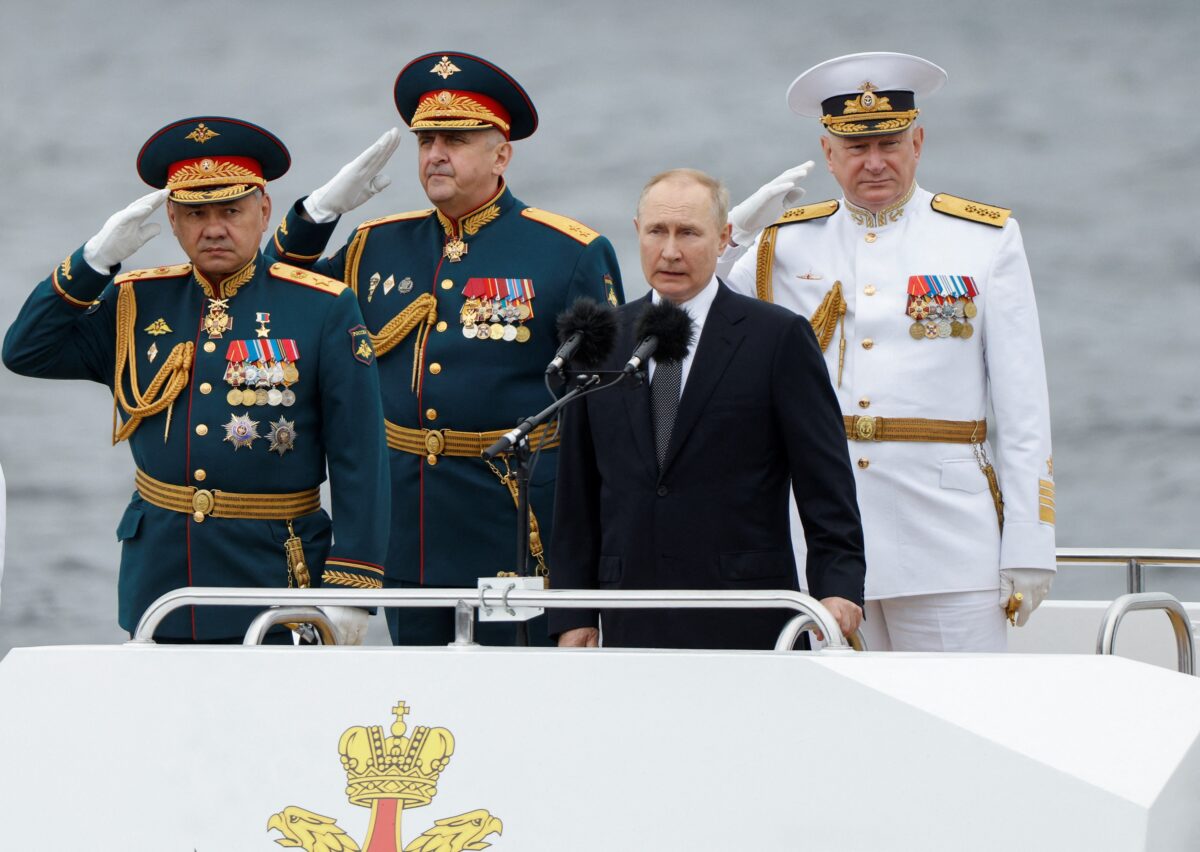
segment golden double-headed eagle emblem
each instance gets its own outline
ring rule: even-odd
[[[339,740],[340,761],[346,774],[346,794],[351,804],[372,809],[367,836],[361,846],[337,824],[335,819],[291,804],[269,818],[267,828],[283,835],[274,841],[283,847],[299,848],[307,852],[359,852],[363,849],[399,852],[473,852],[490,847],[487,837],[503,832],[503,823],[483,808],[435,821],[434,825],[404,846],[401,831],[401,820],[404,810],[428,805],[436,794],[438,781],[454,752],[455,740],[448,728],[417,726],[410,731],[404,720],[410,709],[402,700],[393,707],[394,720],[388,737],[381,726],[354,726],[344,731]]]

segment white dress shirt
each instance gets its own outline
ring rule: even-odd
[[[699,340],[708,314],[718,291],[717,278],[715,274],[709,283],[698,293],[690,299],[677,305],[693,319],[694,333],[693,340],[682,363],[680,390],[681,395],[686,384]],[[647,368],[647,379],[652,382],[657,360],[652,357]],[[663,299],[657,291],[652,291],[653,304],[659,304]]]

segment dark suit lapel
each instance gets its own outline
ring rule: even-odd
[[[744,338],[744,332],[737,326],[745,316],[737,307],[727,287],[718,280],[718,292],[708,313],[682,395],[674,426],[663,472],[669,469],[698,422],[714,390]],[[647,412],[649,407],[649,396],[646,392]]]
[[[628,385],[616,389],[624,398],[634,437],[634,441],[642,460],[653,478],[657,478],[658,470],[656,455],[653,440],[653,426],[650,405],[649,382],[642,382],[638,387],[632,387],[630,379]],[[638,342],[634,338],[634,327],[646,305],[650,304],[651,296],[647,296],[632,304],[639,306],[634,310],[626,312],[627,319],[625,333],[620,337],[628,343],[620,351],[624,353],[616,366],[619,370]]]

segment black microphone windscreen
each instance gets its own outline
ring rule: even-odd
[[[577,332],[583,333],[580,344],[571,361],[590,367],[600,364],[611,352],[615,344],[617,329],[615,312],[608,304],[601,304],[587,297],[581,297],[566,311],[559,315],[556,322],[557,334],[560,345]]]
[[[694,339],[694,324],[689,314],[684,310],[665,298],[654,304],[650,304],[644,309],[635,326],[635,339],[642,340],[649,336],[658,337],[658,344],[653,357],[660,362],[683,361]]]

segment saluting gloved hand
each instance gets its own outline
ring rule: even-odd
[[[146,219],[161,205],[168,195],[168,189],[161,189],[143,196],[108,218],[100,231],[86,242],[83,249],[84,259],[95,271],[103,275],[109,275],[111,270],[133,254],[161,231],[161,225],[154,223],[145,223]]]
[[[362,645],[367,631],[369,616],[369,612],[358,607],[342,606],[322,606],[320,608],[328,618],[332,625],[339,645]]]
[[[1055,572],[1050,570],[1033,568],[1007,568],[1000,571],[1000,596],[999,605],[1008,611],[1011,599],[1018,593],[1023,597],[1015,609],[1015,626],[1023,626],[1033,612],[1048,595]]]
[[[734,243],[741,246],[748,245],[758,233],[778,219],[785,209],[795,206],[806,193],[799,184],[815,165],[811,160],[787,170],[766,184],[730,211],[729,220],[733,226],[732,238]]]
[[[303,203],[304,209],[315,223],[328,223],[345,213],[360,206],[391,183],[391,178],[380,173],[399,145],[401,132],[394,126],[351,162],[346,165],[328,182],[311,193]]]

